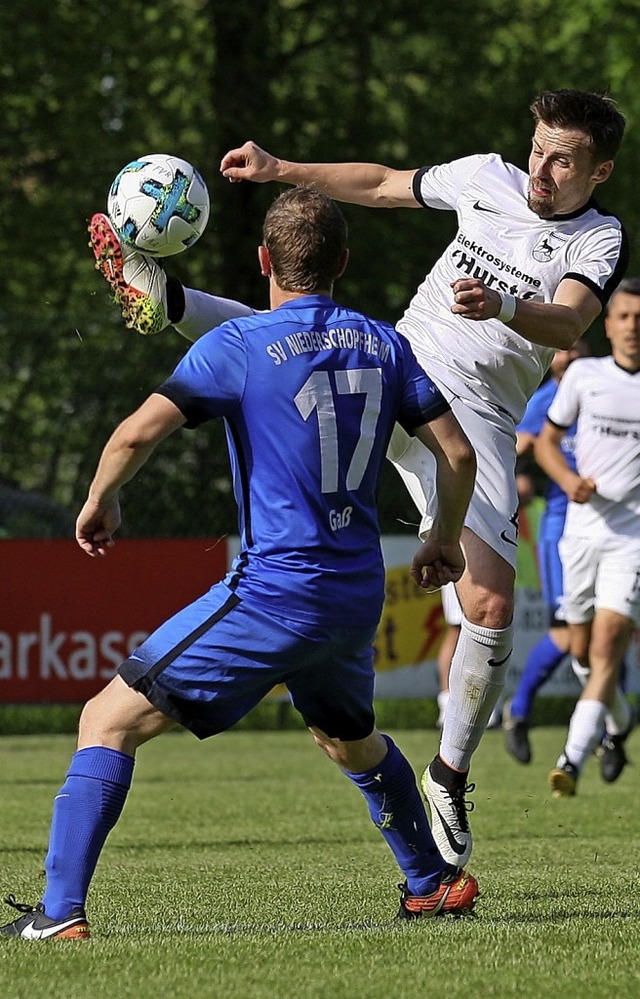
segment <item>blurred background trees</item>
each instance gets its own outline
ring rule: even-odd
[[[228,185],[217,172],[222,153],[249,138],[284,157],[305,160],[375,160],[406,169],[475,152],[495,150],[525,168],[531,136],[530,102],[540,88],[610,89],[628,120],[628,133],[613,176],[598,195],[625,221],[631,244],[630,274],[640,273],[640,204],[635,191],[635,168],[640,156],[640,91],[635,83],[638,7],[634,0],[487,0],[481,5],[465,0],[432,9],[416,0],[340,0],[96,0],[30,0],[28,18],[17,17],[13,4],[0,9],[0,90],[4,122],[0,137],[0,359],[3,375],[0,397],[0,486],[10,498],[26,491],[39,497],[10,521],[0,515],[0,534],[55,535],[82,502],[101,447],[114,426],[159,384],[188,346],[173,329],[149,340],[126,330],[87,249],[86,224],[93,211],[104,209],[109,183],[122,165],[144,152],[170,151],[193,161],[208,181],[213,212],[207,232],[194,249],[170,261],[170,270],[187,283],[266,308],[268,291],[255,266],[262,215],[278,190],[275,185]],[[211,535],[236,532],[223,426],[210,425],[193,434],[185,430],[166,441],[142,475],[125,490],[123,536]],[[345,205],[351,231],[352,263],[337,289],[337,299],[394,322],[398,319],[420,279],[455,231],[452,213],[372,211]],[[417,518],[392,468],[383,479],[381,519],[384,531],[398,531]],[[590,334],[598,348],[602,333],[598,323]]]

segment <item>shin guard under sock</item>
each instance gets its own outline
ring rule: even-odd
[[[48,851],[45,862],[47,884],[43,900],[46,914],[55,919],[65,918],[71,909],[84,905],[89,885],[106,838],[120,816],[132,779],[134,758],[118,751],[102,747],[91,747],[77,751],[74,755],[64,784],[55,797]]]

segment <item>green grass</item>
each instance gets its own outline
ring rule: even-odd
[[[93,938],[88,944],[0,941],[0,994],[3,999],[142,999],[233,996],[237,999],[443,999],[636,999],[640,992],[637,780],[632,768],[612,787],[600,782],[595,761],[589,764],[575,799],[555,801],[548,794],[544,778],[562,744],[564,732],[558,727],[533,730],[534,763],[522,768],[504,754],[500,732],[488,732],[474,762],[476,847],[470,867],[480,880],[482,894],[475,917],[395,924],[399,875],[389,852],[369,820],[362,798],[301,731],[233,732],[202,744],[184,733],[168,735],[141,749],[133,790],[99,863],[88,902]],[[73,749],[72,735],[38,735],[0,738],[0,892],[34,903],[40,896],[51,804]],[[418,771],[437,749],[436,731],[394,733]]]

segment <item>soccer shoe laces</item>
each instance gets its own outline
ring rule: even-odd
[[[40,904],[35,906],[28,904],[17,902],[14,894],[10,894],[4,898],[4,902],[18,911],[25,914],[43,910]]]
[[[467,813],[471,813],[475,808],[475,803],[466,799],[465,795],[475,792],[476,784],[471,782],[457,789],[448,791],[451,797],[462,832],[466,833],[469,832],[469,825],[467,817]]]

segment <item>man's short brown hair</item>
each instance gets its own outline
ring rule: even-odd
[[[286,291],[309,293],[330,289],[342,266],[347,245],[347,225],[342,212],[334,201],[315,189],[306,187],[295,187],[279,196],[266,213],[263,228],[263,242],[270,254],[272,268],[279,287]]]
[[[588,135],[595,162],[601,162],[612,159],[616,156],[623,138],[626,121],[613,99],[605,93],[595,93],[569,89],[553,91],[547,90],[540,92],[530,107],[536,123],[541,122],[553,128],[576,129]]]

